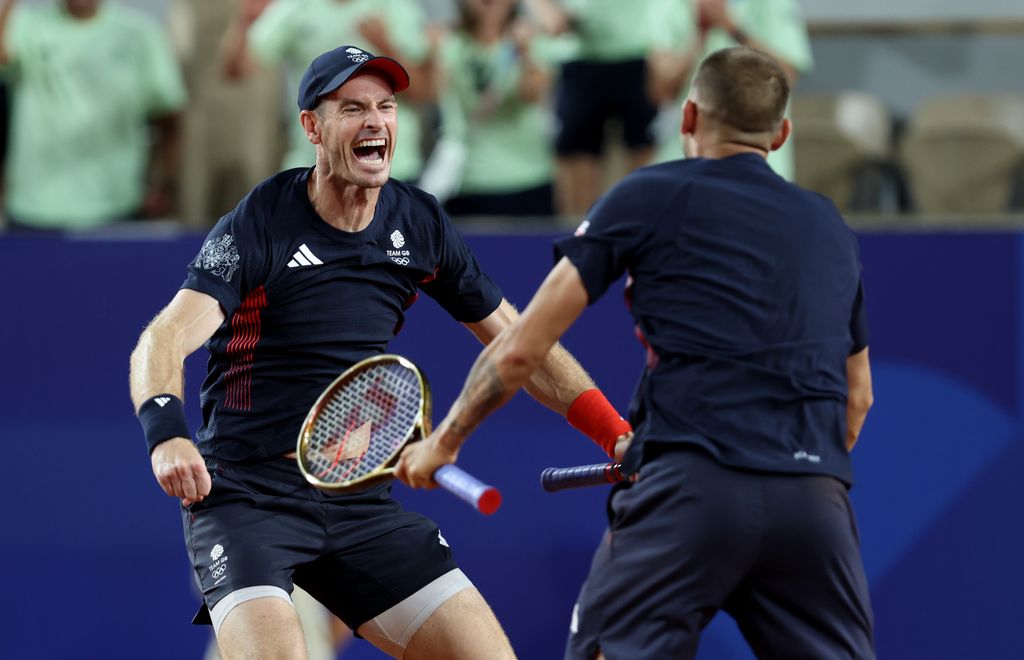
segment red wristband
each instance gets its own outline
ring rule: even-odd
[[[590,389],[579,395],[570,406],[566,415],[567,421],[574,427],[589,437],[605,451],[610,457],[614,457],[615,444],[618,437],[633,430],[631,425],[621,417],[599,389]]]

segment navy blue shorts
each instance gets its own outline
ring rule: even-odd
[[[656,142],[651,127],[658,111],[648,96],[646,85],[646,61],[641,59],[618,62],[573,61],[563,65],[555,105],[557,124],[555,150],[560,155],[588,154],[597,156],[602,153],[606,122],[616,117],[622,124],[624,142],[632,151],[652,146]]]
[[[731,614],[758,658],[857,660],[874,658],[871,608],[859,548],[859,537],[845,485],[831,477],[747,472],[723,467],[703,450],[675,447],[657,453],[642,466],[638,483],[615,490],[610,504],[611,526],[595,556],[575,609],[565,657],[577,660],[594,660],[599,649],[608,660],[643,658],[694,658],[700,633],[719,609]]]
[[[294,459],[276,458],[255,465],[209,462],[213,482],[211,493],[203,501],[183,509],[185,539],[195,574],[205,601],[193,623],[210,623],[209,612],[221,598],[238,589],[264,585],[278,587],[291,594],[293,583],[302,587],[353,630],[411,595],[435,579],[458,567],[436,524],[420,514],[403,510],[390,496],[390,484],[374,486],[358,494],[334,494],[310,486],[301,475]]]

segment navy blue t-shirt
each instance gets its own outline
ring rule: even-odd
[[[648,361],[629,412],[637,434],[636,458],[644,442],[684,442],[702,446],[724,465],[773,472],[830,474],[850,484],[852,476],[846,444],[846,359],[868,345],[857,240],[829,199],[784,181],[756,154],[742,154],[723,159],[685,159],[644,168],[628,176],[596,204],[576,235],[556,242],[556,256],[565,255],[579,270],[592,303],[618,278],[628,271],[627,297],[639,336],[648,348]]]
[[[207,343],[210,359],[201,397],[204,424],[196,434],[201,454],[231,461],[253,460],[294,451],[300,424],[320,393],[345,369],[364,358],[385,352],[388,343],[400,331],[405,311],[423,290],[460,322],[480,322],[496,309],[503,297],[498,287],[481,269],[461,237],[432,196],[392,179],[381,190],[373,221],[361,232],[346,232],[330,226],[315,212],[306,190],[310,169],[283,171],[260,184],[214,227],[193,263],[182,286],[217,298],[227,318]]]

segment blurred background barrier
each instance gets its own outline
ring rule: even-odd
[[[1,430],[4,449],[0,478],[6,510],[0,554],[8,600],[0,626],[0,658],[200,658],[209,630],[188,623],[198,602],[183,546],[177,505],[155,483],[127,392],[128,355],[143,326],[173,294],[201,243],[200,235],[142,236],[0,238]],[[886,234],[864,229],[861,238],[877,401],[854,455],[857,483],[853,490],[877,623],[879,658],[1024,658],[1024,641],[1016,630],[1024,577],[1024,529],[1019,522],[1019,476],[1024,469],[1024,234],[1015,229],[971,233],[907,230]],[[462,466],[503,489],[506,504],[494,517],[484,518],[445,493],[394,490],[406,504],[436,518],[464,569],[492,603],[522,659],[560,658],[574,600],[604,527],[605,488],[548,495],[537,481],[542,467],[600,461],[599,451],[563,421],[522,395],[484,424],[462,452]],[[565,341],[619,408],[624,408],[644,357],[615,287],[572,328]],[[428,298],[415,305],[393,349],[420,363],[433,385],[438,416],[452,401],[480,347]],[[513,302],[523,307],[549,268],[551,233],[472,233],[468,241]],[[750,658],[732,622],[720,615],[702,641],[701,659]],[[187,404],[193,428],[198,424],[197,392],[206,365],[202,350],[187,365]],[[360,640],[345,651],[345,659],[383,657]]]

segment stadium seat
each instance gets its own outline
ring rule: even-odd
[[[843,211],[892,212],[900,210],[900,181],[892,159],[893,122],[888,109],[879,99],[861,92],[844,92],[839,94],[796,96],[792,100],[791,115],[794,122],[794,141],[796,164],[796,182],[802,186],[829,196]]]
[[[921,105],[912,118],[901,147],[901,155],[915,209],[925,214],[1004,213],[1021,203],[1020,185],[1024,171],[1024,95],[961,95],[930,100]]]

